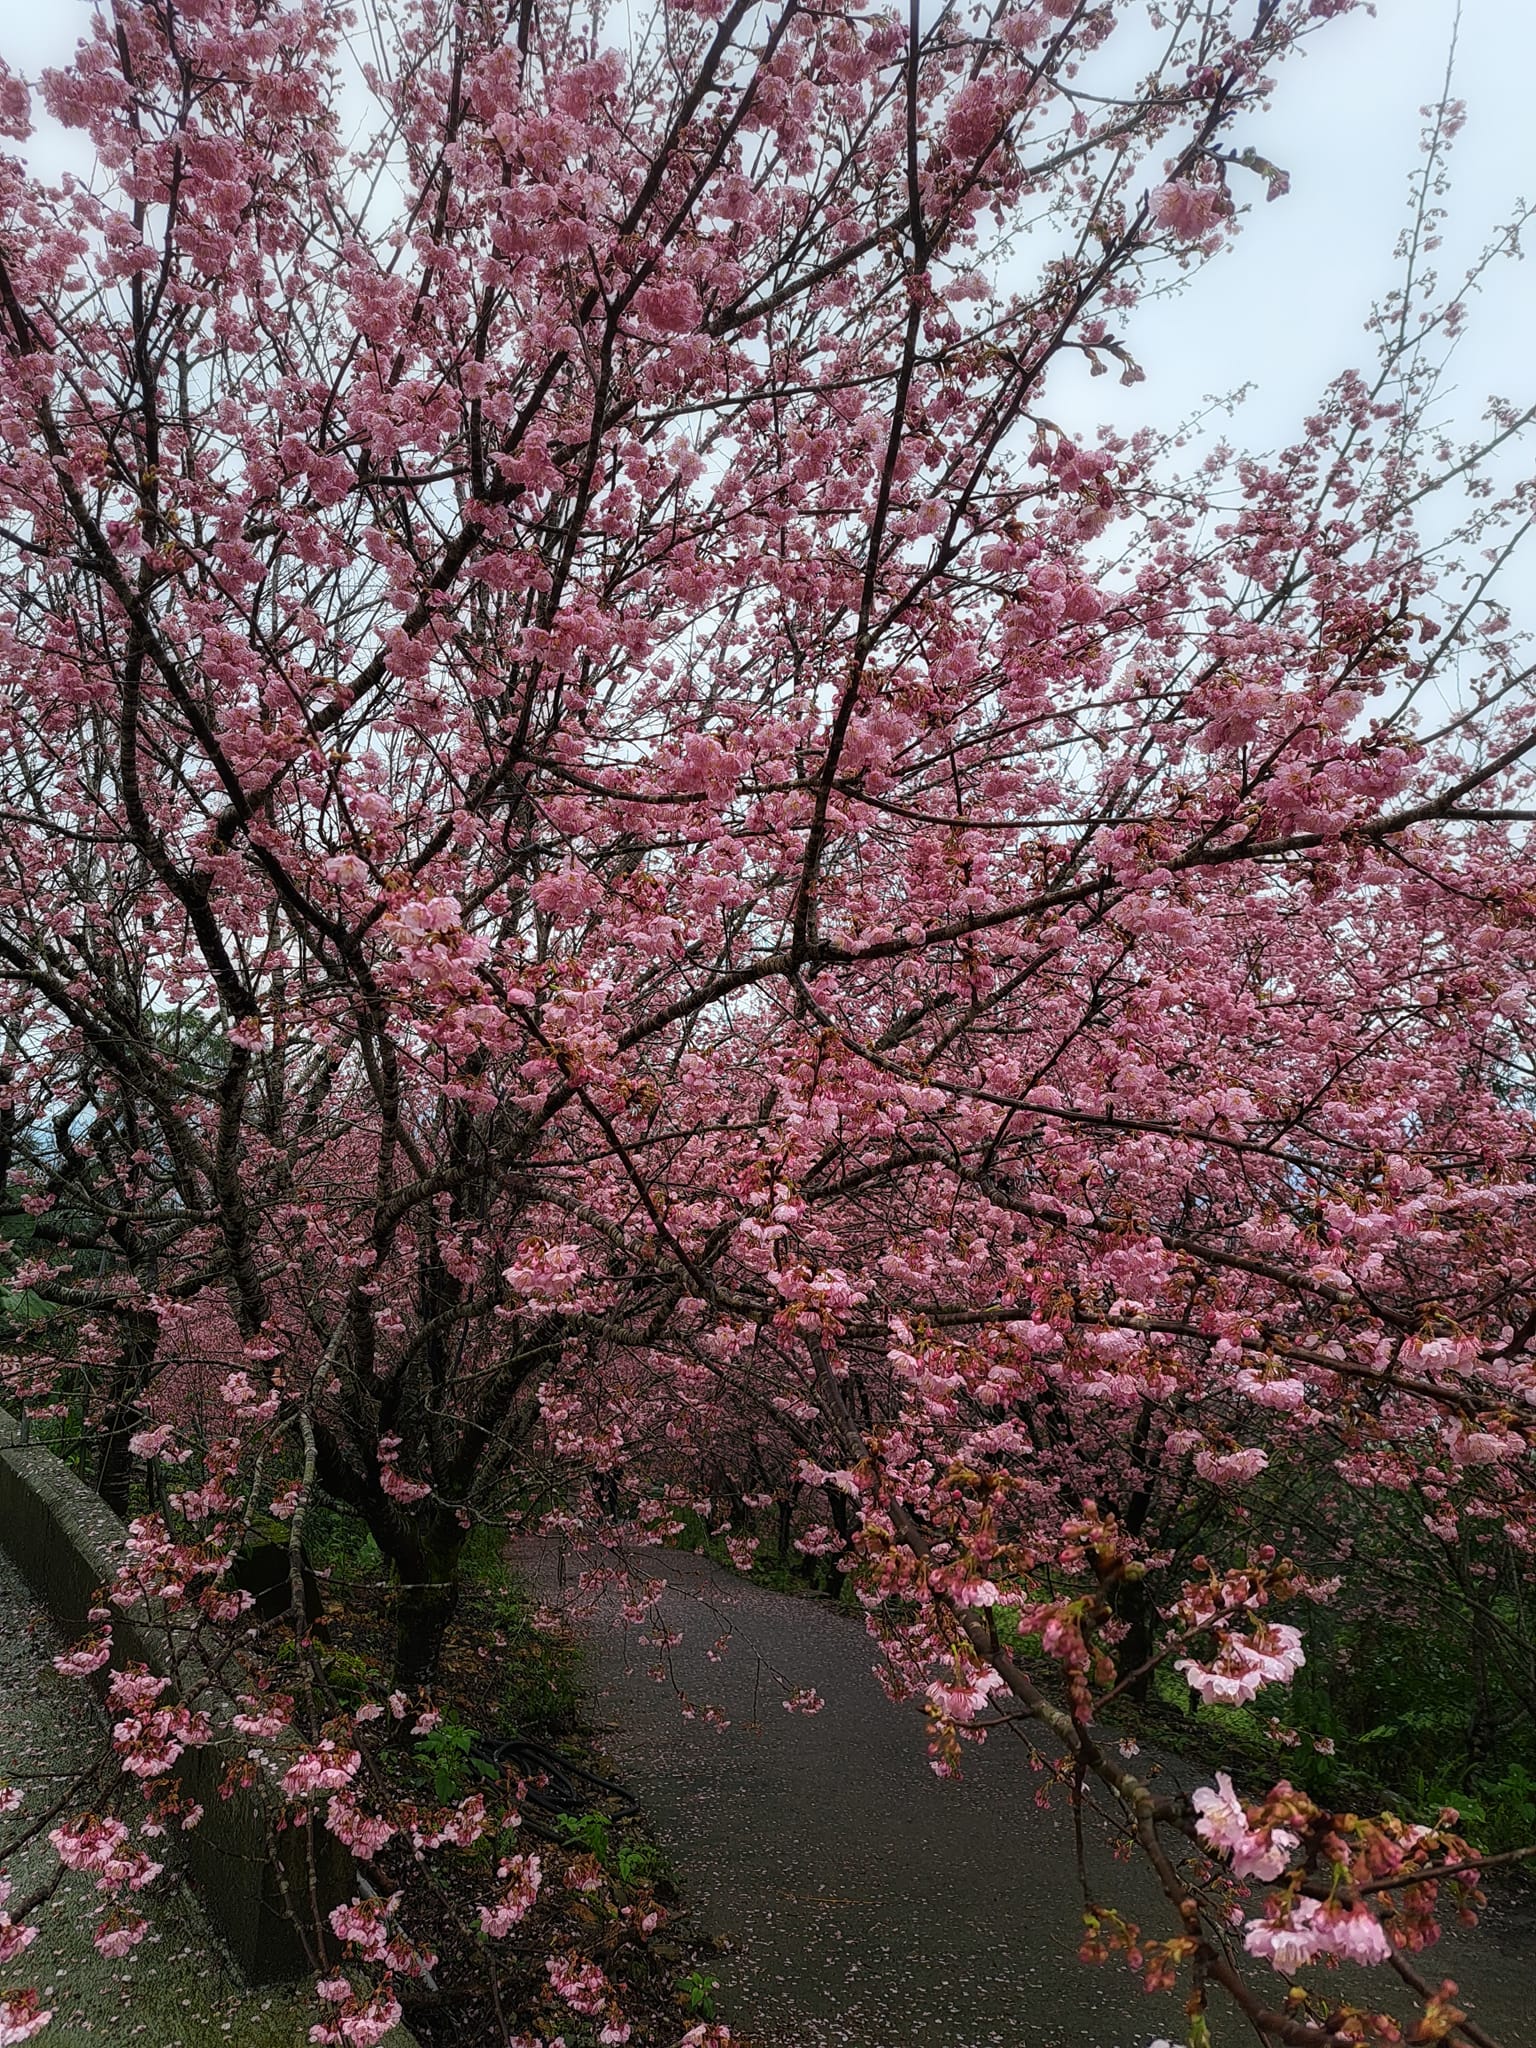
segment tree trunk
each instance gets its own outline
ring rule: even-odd
[[[126,1518],[130,1502],[131,1456],[128,1446],[130,1437],[139,1425],[137,1411],[130,1405],[116,1404],[110,1409],[99,1438],[95,1489],[102,1502],[120,1519]]]
[[[1119,1617],[1127,1624],[1127,1633],[1123,1641],[1120,1662],[1122,1670],[1136,1673],[1127,1686],[1128,1697],[1138,1705],[1145,1705],[1149,1697],[1153,1672],[1142,1667],[1149,1664],[1155,1648],[1154,1613],[1145,1577],[1121,1583],[1116,1590],[1115,1606]]]
[[[137,1403],[152,1370],[158,1338],[158,1316],[146,1311],[128,1314],[121,1349],[113,1371],[98,1436],[95,1492],[119,1518],[126,1518],[130,1502],[131,1458],[129,1440],[142,1421]]]
[[[405,1540],[392,1546],[395,1578],[395,1645],[393,1681],[398,1688],[409,1690],[430,1684],[436,1673],[446,1635],[457,1609],[460,1583],[459,1568],[466,1535],[454,1520],[435,1521],[425,1528],[412,1527]]]

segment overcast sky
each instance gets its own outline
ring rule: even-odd
[[[1377,11],[1330,24],[1285,69],[1271,111],[1238,139],[1291,172],[1291,194],[1273,205],[1253,204],[1238,241],[1181,296],[1140,308],[1127,336],[1148,380],[1128,389],[1069,370],[1052,384],[1052,414],[1081,433],[1095,424],[1174,426],[1199,408],[1203,398],[1250,382],[1255,388],[1233,437],[1263,449],[1289,439],[1332,375],[1370,356],[1360,328],[1371,304],[1394,281],[1393,246],[1405,215],[1406,183],[1418,161],[1419,107],[1438,96],[1455,10],[1454,0],[1381,0]],[[1469,122],[1455,150],[1451,218],[1441,275],[1458,276],[1518,193],[1536,194],[1536,10],[1525,0],[1463,0],[1456,91],[1468,104]],[[1457,424],[1474,425],[1487,390],[1527,400],[1536,395],[1536,293],[1530,266],[1514,266],[1485,294],[1455,361]],[[0,53],[28,75],[67,58],[91,0],[0,5]],[[69,160],[68,145],[44,131],[34,154],[40,168],[54,172]]]
[[[1456,11],[1454,0],[1381,0],[1376,12],[1331,23],[1283,68],[1271,109],[1238,138],[1291,173],[1291,193],[1271,205],[1255,197],[1236,242],[1179,297],[1139,308],[1130,338],[1148,381],[1122,391],[1112,377],[1082,382],[1074,397],[1106,423],[1174,425],[1198,408],[1203,398],[1250,382],[1255,388],[1233,437],[1258,448],[1286,441],[1334,374],[1371,359],[1362,326],[1371,306],[1396,280],[1393,249],[1406,216],[1408,180],[1420,162],[1421,106],[1438,100]],[[1536,72],[1536,11],[1524,0],[1463,0],[1453,93],[1467,102],[1468,122],[1454,149],[1447,242],[1437,258],[1443,280],[1459,279],[1518,194],[1536,197],[1536,114],[1530,81]],[[1454,365],[1456,415],[1471,427],[1489,390],[1528,401],[1536,395],[1536,274],[1528,264],[1507,266],[1479,303]]]

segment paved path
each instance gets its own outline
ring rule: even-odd
[[[151,1933],[119,1963],[102,1959],[89,1938],[101,1907],[89,1874],[68,1873],[37,1919],[41,1934],[21,1956],[0,1972],[0,1990],[35,1985],[56,2018],[39,2038],[39,2048],[79,2048],[104,2042],[138,2043],[141,2048],[302,2048],[316,2010],[281,1992],[246,1990],[186,1888],[163,1877],[134,1901],[151,1920]],[[48,1660],[63,1647],[4,1553],[0,1551],[0,1781],[24,1790],[25,1803],[18,1814],[0,1819],[0,1848],[61,1794],[102,1743],[105,1728],[92,1697],[81,1683],[59,1677]],[[45,1840],[30,1845],[5,1866],[20,1896],[50,1876],[57,1859]]]
[[[1157,2035],[1180,2041],[1181,2005],[1167,1995],[1148,1997],[1122,1965],[1083,1967],[1073,1956],[1081,1927],[1068,1815],[1059,1791],[1049,1811],[1036,1809],[1037,1777],[1017,1740],[996,1736],[968,1754],[964,1780],[946,1785],[932,1776],[912,1709],[892,1706],[871,1674],[876,1652],[856,1619],[827,1605],[774,1594],[685,1553],[649,1552],[645,1565],[670,1585],[664,1616],[685,1638],[670,1654],[672,1686],[649,1679],[658,1655],[631,1630],[592,1627],[592,1670],[606,1749],[638,1792],[706,1927],[733,1943],[718,1965],[722,2013],[753,2048],[1144,2048]],[[1432,1968],[1478,1991],[1478,2015],[1505,2048],[1536,2048],[1536,1916],[1502,1910],[1473,1935],[1442,1943]],[[1108,1894],[1159,1933],[1167,1927],[1148,1877],[1092,1846],[1089,1870]],[[815,1686],[827,1706],[811,1719],[785,1712],[784,1683]],[[698,1704],[718,1702],[731,1724],[723,1730],[680,1714],[676,1686]],[[545,1589],[553,1583],[552,1554],[526,1546],[519,1559]],[[1232,2018],[1217,2026],[1220,2048],[1247,2038]],[[1200,1782],[1160,1759],[1162,1784]]]

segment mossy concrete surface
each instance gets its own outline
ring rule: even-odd
[[[277,1830],[285,1806],[278,1782],[293,1745],[275,1741],[256,1748],[228,1728],[234,1705],[216,1689],[200,1688],[197,1704],[209,1711],[219,1737],[205,1748],[188,1749],[177,1764],[177,1777],[189,1798],[204,1807],[204,1822],[186,1840],[187,1865],[212,1922],[248,1981],[292,1982],[303,1974],[306,1958],[283,1898],[309,1899],[312,1884],[323,1908],[342,1902],[355,1891],[352,1857],[326,1830]],[[25,1437],[14,1418],[0,1409],[0,1541],[51,1619],[71,1637],[85,1631],[89,1609],[100,1601],[120,1566],[126,1534],[124,1526],[49,1448]],[[163,1677],[174,1670],[167,1624],[149,1602],[113,1615],[114,1663],[139,1662]],[[250,1783],[229,1788],[224,1782],[228,1763],[239,1756],[256,1760]],[[181,1669],[192,1662],[183,1649]]]
[[[234,1744],[227,1731],[222,1742],[186,1752],[177,1770],[185,1790],[205,1807],[203,1819],[164,1859],[191,1877],[168,1872],[134,1901],[151,1921],[151,1933],[121,1962],[102,1959],[90,1939],[102,1905],[90,1876],[69,1872],[37,1915],[39,1938],[0,1975],[0,1989],[38,1988],[56,2017],[42,2039],[58,2044],[120,2038],[154,2048],[304,2048],[319,2008],[297,1985],[306,1973],[302,1946],[281,1907],[283,1877],[304,1898],[309,1880],[303,1831],[283,1834],[284,1877],[271,1853],[272,1823],[283,1805],[274,1780],[286,1761],[280,1744],[269,1744],[254,1785],[221,1797],[221,1780]],[[47,1447],[26,1438],[13,1417],[0,1411],[0,1780],[22,1790],[26,1804],[0,1828],[1,1843],[72,1792],[80,1773],[106,1749],[106,1726],[90,1689],[55,1672],[51,1659],[87,1627],[87,1616],[117,1572],[126,1535],[122,1524]],[[162,1674],[170,1667],[164,1624],[147,1608],[114,1617],[115,1661],[137,1661]],[[323,1906],[352,1896],[352,1859],[334,1838],[317,1829],[312,1847]],[[48,1880],[57,1863],[44,1831],[6,1866],[16,1898]],[[414,2048],[413,2036],[400,2027],[384,2048]],[[212,1717],[218,1726],[233,1703],[214,1700]]]
[[[50,2044],[133,2041],[157,2048],[301,2048],[318,2011],[298,1990],[248,1988],[187,1885],[168,1873],[132,1902],[150,1921],[150,1933],[120,1962],[100,1957],[90,1937],[105,1905],[90,1874],[70,1872],[35,1917],[40,1931],[32,1945],[0,1973],[0,1989],[36,1987],[55,2016],[41,2041]],[[105,1728],[90,1691],[53,1671],[50,1659],[65,1644],[8,1560],[0,1559],[0,1778],[23,1793],[23,1807],[0,1823],[0,1840],[13,1839],[75,1788],[77,1778],[104,1749]],[[46,1882],[57,1862],[45,1830],[6,1866],[16,1896]]]

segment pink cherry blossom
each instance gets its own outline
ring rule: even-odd
[[[1325,1951],[1326,1941],[1314,1925],[1319,1911],[1318,1901],[1300,1896],[1275,1918],[1249,1920],[1243,1944],[1249,1953],[1268,1961],[1277,1972],[1287,1977]]]
[[[1193,1658],[1176,1659],[1175,1669],[1185,1674],[1190,1686],[1204,1701],[1235,1705],[1247,1704],[1266,1684],[1287,1683],[1305,1661],[1299,1630],[1287,1624],[1258,1626],[1250,1637],[1225,1632],[1215,1661],[1205,1665]]]
[[[97,1926],[92,1936],[93,1944],[100,1955],[113,1960],[121,1959],[142,1941],[149,1928],[149,1922],[141,1916],[129,1917],[110,1915]]]
[[[1225,1452],[1217,1452],[1208,1448],[1198,1453],[1195,1460],[1196,1471],[1214,1484],[1225,1486],[1246,1484],[1268,1467],[1268,1454],[1258,1447],[1248,1447]]]
[[[373,9],[366,51],[329,0],[115,0],[38,90],[84,171],[58,179],[27,152],[28,88],[0,67],[0,553],[0,1085],[12,1219],[0,1282],[41,1305],[0,1365],[10,1406],[81,1431],[104,1500],[152,1481],[92,1630],[150,1609],[177,1644],[176,1685],[133,1670],[111,1680],[114,1772],[92,1796],[144,1818],[52,1814],[53,1844],[114,1912],[156,1869],[145,1846],[190,1814],[172,1774],[214,1731],[201,1671],[235,1690],[233,1777],[281,1769],[284,1799],[358,1857],[481,1856],[512,1820],[480,1791],[440,1809],[381,1797],[366,1751],[433,1721],[471,1544],[537,1524],[664,1668],[682,1625],[636,1553],[702,1530],[745,1570],[767,1553],[858,1607],[886,1686],[947,1778],[1004,1719],[1063,1758],[1059,1796],[1177,1857],[1194,1837],[1233,1879],[1274,1885],[1233,1965],[1380,1955],[1369,1917],[1291,1894],[1327,1863],[1344,1898],[1397,1878],[1392,1939],[1433,1932],[1414,1872],[1468,1853],[1453,1829],[1330,1811],[1288,1782],[1246,1805],[1219,1774],[1188,1811],[1131,1768],[1115,1709],[1171,1662],[1203,1701],[1241,1705],[1296,1675],[1310,1605],[1382,1611],[1381,1530],[1483,1550],[1506,1583],[1536,1549],[1535,1116],[1516,1074],[1530,1006],[1535,699],[1504,583],[1529,523],[1529,421],[1518,397],[1456,437],[1416,337],[1457,334],[1472,300],[1430,260],[1455,109],[1434,110],[1401,284],[1346,370],[1263,452],[1096,424],[1068,365],[1137,385],[1148,295],[1197,273],[1285,181],[1265,158],[1272,89],[1346,1],[1170,10],[1155,50],[1130,0],[1038,0],[939,15],[668,0],[643,34],[561,5]],[[330,1693],[302,1567],[331,1502],[366,1525],[391,1602],[387,1722]],[[351,1901],[334,1927],[378,1983],[325,1977],[315,2041],[359,2048],[391,2025],[413,1917]],[[625,2036],[620,1971],[556,1952],[544,1988],[610,2042]],[[508,1937],[539,1888],[534,1857],[485,1883],[484,1932]],[[818,1704],[788,1659],[774,1694],[793,1713]],[[86,1675],[106,1636],[59,1660]]]
[[[401,2020],[401,2006],[386,1989],[355,1991],[345,1976],[323,1980],[316,1987],[318,1997],[336,2009],[330,2016],[310,2028],[308,2039],[319,2048],[374,2048]]]
[[[357,1856],[365,1860],[373,1858],[398,1832],[397,1826],[380,1816],[368,1815],[348,1792],[336,1792],[329,1800],[326,1813],[326,1827]]]
[[[35,1940],[40,1930],[35,1924],[14,1922],[7,1908],[13,1886],[7,1877],[0,1875],[0,1964],[9,1964]]]
[[[86,1816],[82,1821],[51,1830],[48,1839],[65,1866],[74,1870],[104,1872],[117,1861],[119,1852],[128,1839],[128,1829],[115,1817]]]
[[[416,1838],[418,1846],[437,1847],[449,1842],[461,1849],[470,1849],[492,1829],[493,1823],[483,1795],[476,1792],[458,1802],[435,1828],[418,1832]]]
[[[1231,1778],[1225,1773],[1217,1773],[1216,1788],[1198,1787],[1190,1797],[1198,1815],[1195,1831],[1209,1846],[1228,1855],[1235,1877],[1274,1881],[1286,1867],[1291,1853],[1299,1844],[1299,1835],[1282,1827],[1252,1828],[1243,1804],[1238,1800]]]
[[[41,2008],[37,1994],[33,1989],[0,1995],[0,2048],[12,2048],[35,2037],[47,2026],[53,2015],[52,2009]]]
[[[574,2010],[585,2015],[594,2016],[602,2012],[610,1995],[610,1987],[604,1972],[595,1964],[564,1955],[551,1955],[546,1960],[546,1972],[553,1990]]]
[[[354,1749],[341,1750],[333,1739],[325,1738],[286,1770],[283,1780],[284,1790],[290,1798],[300,1799],[321,1791],[339,1791],[345,1788],[360,1768],[362,1756]]]
[[[231,1724],[235,1730],[248,1736],[270,1738],[277,1736],[290,1724],[293,1702],[289,1696],[278,1695],[261,1698],[242,1694],[240,1702],[243,1711],[231,1715]]]
[[[1347,1909],[1325,1906],[1314,1923],[1329,1951],[1357,1965],[1370,1966],[1386,1963],[1393,1953],[1392,1946],[1376,1916],[1364,1904]]]
[[[168,1687],[168,1680],[149,1673],[142,1665],[133,1665],[115,1672],[109,1684],[107,1698],[108,1707],[120,1713],[136,1714],[152,1707]]]
[[[998,1692],[1003,1689],[1004,1682],[995,1670],[987,1668],[968,1674],[962,1682],[944,1683],[934,1680],[926,1687],[927,1697],[946,1716],[960,1722],[968,1722],[984,1711]]]
[[[1248,1839],[1249,1827],[1245,1810],[1238,1799],[1230,1775],[1219,1771],[1215,1788],[1198,1787],[1191,1796],[1192,1804],[1200,1817],[1196,1823],[1196,1831],[1211,1847],[1229,1851]]]
[[[498,1877],[505,1885],[505,1890],[492,1906],[481,1905],[478,1910],[483,1932],[494,1939],[503,1937],[524,1918],[535,1902],[542,1882],[542,1867],[538,1854],[513,1856],[498,1867]]]
[[[134,1455],[150,1460],[161,1460],[174,1463],[184,1462],[191,1452],[186,1449],[172,1451],[175,1433],[171,1423],[161,1423],[150,1429],[136,1432],[130,1437],[129,1447]]]
[[[95,1637],[86,1639],[69,1651],[53,1658],[54,1668],[64,1676],[79,1677],[87,1676],[102,1668],[110,1661],[112,1653],[112,1639],[110,1630],[105,1630]]]
[[[1155,224],[1181,240],[1198,241],[1207,236],[1221,216],[1221,195],[1219,187],[1192,184],[1187,180],[1175,180],[1156,187],[1151,196],[1151,211]]]
[[[1250,1953],[1264,1957],[1280,1973],[1289,1976],[1299,1967],[1321,1955],[1334,1955],[1364,1967],[1389,1961],[1393,1949],[1375,1915],[1363,1904],[1348,1908],[1322,1903],[1303,1895],[1280,1907],[1276,1915],[1249,1922],[1244,1945]]]

